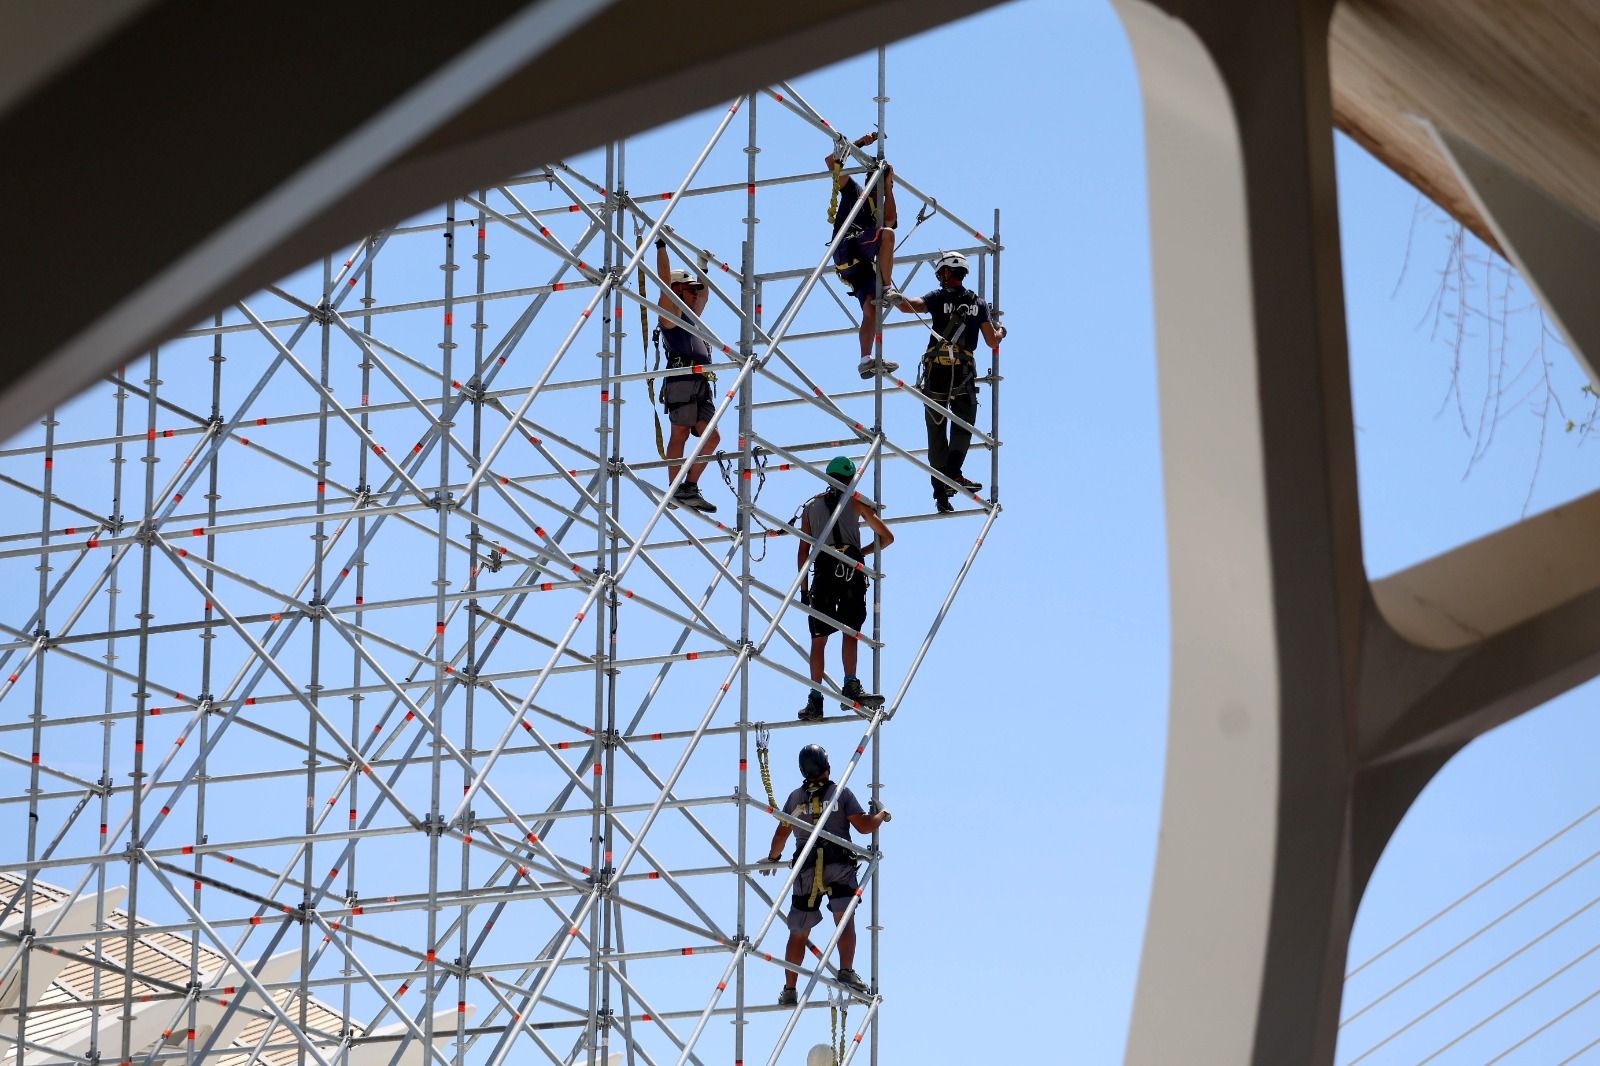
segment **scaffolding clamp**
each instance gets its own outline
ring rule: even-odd
[[[612,750],[622,747],[623,739],[620,732],[612,727],[597,732],[595,736],[600,742],[604,750]]]

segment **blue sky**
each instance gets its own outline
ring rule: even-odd
[[[889,156],[902,175],[985,229],[996,206],[1004,212],[1003,514],[884,746],[885,799],[897,817],[884,833],[884,1059],[889,1062],[948,1062],[950,1047],[972,1048],[985,1060],[1035,1049],[1045,1062],[1116,1063],[1126,1036],[1156,841],[1168,693],[1166,576],[1139,90],[1126,38],[1107,4],[1024,0],[889,49]],[[1504,343],[1509,374],[1498,378],[1498,339],[1483,318],[1470,319],[1462,348],[1459,406],[1452,394],[1452,324],[1436,327],[1430,310],[1448,255],[1448,227],[1402,182],[1341,137],[1337,157],[1366,559],[1376,577],[1593,489],[1592,450],[1556,416],[1541,429],[1537,402],[1512,403],[1534,379],[1513,377],[1537,338],[1531,311],[1517,310]],[[1366,957],[1591,806],[1592,693],[1580,689],[1466,749],[1424,793],[1378,868],[1358,922],[1351,959]],[[1340,1061],[1346,1061],[1600,889],[1584,869],[1352,1024]],[[925,622],[977,527],[969,522],[908,526],[884,560],[889,673],[903,666]],[[1600,842],[1588,823],[1360,976],[1351,1003],[1363,1004]],[[1415,1062],[1595,940],[1585,915],[1364,1062]],[[762,194],[757,266],[793,265],[821,254],[826,231],[817,185]],[[716,123],[715,110],[634,139],[628,146],[628,187],[636,193],[671,188]],[[795,80],[794,87],[847,133],[866,132],[875,117],[876,58],[868,55]],[[1578,966],[1440,1060],[1482,1061],[1558,1012],[1596,972]],[[762,101],[762,174],[815,169],[828,144]],[[736,261],[742,211],[688,201],[673,221]],[[798,344],[806,369],[831,388],[855,387],[853,339]],[[1553,1062],[1581,1045],[1600,1014],[1582,1009],[1508,1061]],[[254,560],[256,577],[286,588],[309,560],[303,535],[287,533]],[[267,466],[229,452],[233,505],[282,493]],[[743,116],[709,161],[702,181],[743,182]],[[412,271],[379,270],[385,299],[427,296],[439,285],[431,263]],[[758,714],[777,721],[798,710],[804,689],[768,680],[758,691]],[[372,587],[405,587],[407,554],[427,542],[395,536]],[[1552,388],[1575,418],[1587,412],[1581,377],[1558,352]],[[924,506],[923,479],[890,467],[890,513]],[[789,474],[772,478],[763,503],[784,517],[811,489]],[[1495,303],[1502,277],[1474,266],[1467,305]],[[792,732],[773,742],[779,795],[792,784]],[[685,718],[698,714],[708,675],[682,672]],[[889,333],[888,354],[909,367],[921,345],[914,332]],[[247,370],[268,351],[246,337],[229,342],[232,365]],[[785,1062],[825,1036],[825,1015],[811,1013]],[[168,371],[170,394],[200,401],[207,381]],[[849,750],[860,730],[832,724],[814,734],[836,751]],[[778,581],[793,547],[779,540],[762,575]],[[498,243],[494,269],[521,278],[517,250]],[[925,252],[954,237],[930,222],[912,248]],[[1483,390],[1497,379],[1509,398],[1484,421]],[[284,410],[306,406],[281,380],[266,397]],[[635,420],[624,453],[648,453],[647,430]],[[256,432],[309,460],[305,439]],[[760,1002],[777,982],[762,972],[750,993]],[[396,622],[431,627],[431,607]],[[75,486],[72,463],[59,463],[64,494]],[[76,770],[92,776],[99,762],[88,750]],[[1483,450],[1474,441],[1492,421],[1495,439]],[[316,288],[315,267],[288,286]],[[565,219],[550,226],[565,240],[577,234]],[[598,178],[594,155],[572,162]],[[728,507],[713,474],[707,496]],[[594,421],[576,408],[550,417]],[[712,305],[709,327],[729,326]],[[642,357],[630,336],[626,365]],[[898,428],[916,442],[916,419]]]

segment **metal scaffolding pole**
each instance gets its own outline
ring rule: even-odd
[[[786,84],[748,94],[718,116],[678,182],[657,156],[622,143],[457,197],[213,315],[0,449],[0,577],[19,593],[0,607],[0,819],[27,818],[0,842],[0,1060],[295,1064],[777,1061],[831,996],[862,1006],[843,1060],[897,1061],[877,1022],[895,973],[880,900],[884,854],[878,842],[839,839],[751,794],[750,751],[766,758],[766,735],[841,744],[840,787],[863,771],[872,810],[883,805],[886,728],[919,728],[909,695],[1000,508],[999,356],[991,350],[989,413],[972,446],[988,452],[991,495],[953,513],[897,513],[905,481],[936,477],[919,442],[924,411],[955,417],[913,383],[880,373],[866,388],[802,353],[855,341],[860,318],[833,287],[833,256],[869,204],[884,221],[889,59],[876,53],[875,150],[845,160],[863,192],[819,257],[758,235],[759,215],[804,189],[825,203],[832,174],[758,167],[765,142],[835,143],[837,129]],[[805,626],[828,615],[796,597],[801,580],[773,540],[804,538],[816,562],[851,564],[829,535],[852,494],[940,547],[890,553],[944,597],[887,588],[895,570],[871,558],[871,624],[840,636],[865,643],[882,708],[852,707],[836,674],[817,685],[844,710],[810,723],[781,710],[810,678]],[[803,862],[825,839],[865,863],[861,908],[871,994],[856,997],[835,979],[841,924],[814,939],[804,966],[785,963],[780,942],[798,865],[774,888],[757,876],[775,818],[796,828]],[[999,212],[988,237],[896,172],[894,189],[920,210],[895,247],[896,278],[954,247],[974,257],[978,287],[999,311]],[[709,423],[739,428],[714,454],[694,438],[663,492],[645,404],[669,380],[716,372]],[[858,475],[825,529],[804,536],[783,518],[789,500],[814,494],[828,456],[843,451],[858,461]],[[707,312],[698,316],[640,266],[658,233],[679,261],[706,260]],[[719,464],[734,500],[732,520],[675,507],[671,494],[700,460]],[[651,314],[705,342],[716,361],[703,369],[650,365]],[[878,311],[873,357],[918,326]],[[802,975],[800,1006],[778,1009],[768,998],[787,970]],[[128,515],[124,465],[136,455],[145,467]],[[632,315],[640,315],[642,366],[625,359]],[[742,108],[746,136],[723,140]]]

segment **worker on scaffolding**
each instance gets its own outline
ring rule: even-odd
[[[656,273],[663,289],[658,301],[661,311],[657,333],[660,345],[666,349],[666,365],[669,370],[708,366],[712,361],[708,344],[689,329],[678,324],[681,307],[686,307],[697,321],[708,300],[703,261],[695,275],[684,269],[671,269],[665,239],[656,237]],[[713,454],[720,443],[720,433],[713,427],[707,436],[707,425],[714,412],[710,372],[695,371],[666,378],[661,385],[661,401],[670,421],[670,434],[665,451],[669,485],[676,477],[689,435],[705,438],[701,456]],[[702,496],[698,483],[708,463],[703,458],[693,466],[669,501],[669,506],[681,505],[706,513],[716,512],[716,506]]]
[[[828,219],[836,237],[849,220],[849,229],[834,248],[834,268],[841,281],[861,305],[862,319],[859,331],[861,358],[858,369],[861,378],[868,379],[878,372],[893,373],[899,364],[875,358],[874,351],[880,305],[887,307],[900,298],[892,283],[897,212],[895,204],[892,167],[885,163],[880,186],[882,213],[880,220],[877,203],[869,198],[851,222],[850,213],[864,193],[860,182],[843,171],[849,154],[841,137],[838,146],[824,159],[834,184]],[[853,142],[859,148],[875,143],[878,135],[873,131]],[[879,277],[884,285],[881,298],[876,289]]]
[[[786,961],[796,967],[804,961],[808,932],[820,922],[819,899],[825,893],[837,924],[859,889],[854,852],[839,844],[819,836],[813,850],[814,860],[806,862],[796,877],[787,922],[790,931],[785,952]],[[797,760],[805,782],[788,796],[782,809],[786,816],[814,827],[826,806],[837,797],[833,811],[822,822],[824,833],[849,841],[851,828],[867,836],[892,819],[887,809],[868,814],[848,787],[841,789],[829,780],[831,769],[825,748],[812,743],[801,749]],[[838,940],[839,965],[838,980],[859,994],[870,995],[870,988],[853,967],[857,939],[853,916],[844,924]],[[769,874],[782,859],[782,850],[794,827],[781,821],[774,833],[762,875]],[[777,1003],[781,1006],[797,1005],[797,969],[788,969]],[[794,861],[799,862],[804,839],[797,839]]]
[[[802,603],[809,606],[808,627],[811,638],[809,665],[813,686],[798,719],[811,722],[823,718],[821,683],[824,675],[826,641],[836,629],[842,633],[841,657],[844,675],[841,691],[848,702],[840,704],[844,710],[881,707],[883,696],[866,692],[856,674],[858,657],[858,633],[866,618],[866,578],[863,572],[865,557],[891,545],[895,538],[870,505],[854,495],[841,507],[843,496],[855,476],[856,466],[850,458],[841,454],[830,460],[825,471],[831,486],[800,507],[800,538],[797,567],[806,575],[808,560],[812,565],[808,576],[802,576],[799,590]],[[874,531],[876,541],[862,548],[860,524],[864,521]],[[820,550],[813,552],[812,540],[825,544],[849,560]]]
[[[961,470],[971,442],[971,431],[956,421],[975,424],[979,392],[974,352],[980,331],[990,347],[997,347],[1006,335],[1005,326],[996,326],[988,303],[964,285],[969,266],[964,253],[942,253],[935,263],[935,275],[941,287],[921,297],[909,298],[897,294],[896,306],[904,311],[929,314],[932,332],[920,366],[918,388],[940,407],[926,406],[924,412],[928,438],[928,463],[949,481],[931,477],[936,510],[944,514],[954,510],[950,501],[957,487],[974,494],[982,489],[982,483],[966,479]]]

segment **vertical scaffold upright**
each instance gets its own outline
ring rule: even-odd
[[[776,784],[791,779],[794,749],[817,740],[834,749],[834,779],[884,801],[882,731],[900,712],[999,510],[999,351],[980,353],[989,418],[969,427],[907,374],[828,388],[854,369],[860,310],[833,278],[842,233],[819,223],[828,170],[757,167],[763,153],[849,151],[846,169],[875,198],[885,177],[886,59],[878,53],[875,153],[855,148],[788,84],[735,100],[670,191],[636,194],[679,149],[662,132],[472,192],[269,287],[137,360],[0,450],[0,566],[10,591],[0,617],[0,1044],[3,1062],[238,1063],[777,1062],[829,1037],[838,1061],[880,1060],[879,1012],[894,973],[883,952],[879,839],[844,842],[861,864],[868,996],[837,981],[838,925],[816,926],[795,1007],[777,1007],[791,886],[821,840],[801,823],[801,863],[765,867]],[[872,582],[871,623],[860,635],[881,709],[854,703],[832,673],[819,686],[841,711],[811,723],[794,715],[813,681],[789,509],[822,489],[822,466],[837,452],[857,461],[854,490],[902,534],[891,554],[916,581],[885,581],[883,555],[858,566]],[[895,277],[904,291],[943,250],[972,256],[976,289],[999,307],[999,213],[986,236],[897,171],[895,188],[917,217],[900,235]],[[681,468],[664,451],[656,391],[675,377],[705,373],[723,443],[692,437]],[[989,496],[970,493],[928,464],[922,425],[956,421],[989,458]],[[657,237],[710,291],[703,315],[663,297],[652,264]],[[711,367],[664,369],[651,318],[662,315],[710,345]],[[702,461],[729,486],[730,518],[673,506],[672,495]],[[887,315],[872,340],[878,356],[920,357],[919,315]],[[957,493],[954,514],[925,507],[929,482]],[[826,563],[854,565],[820,531],[810,549]],[[742,165],[718,149],[743,115]],[[758,247],[758,203],[784,223]]]

